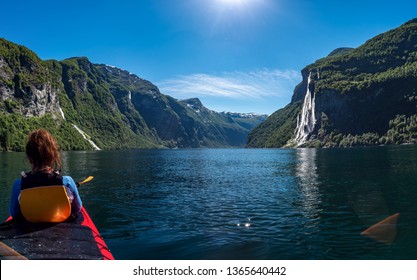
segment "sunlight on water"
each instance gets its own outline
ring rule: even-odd
[[[297,157],[296,177],[299,178],[299,182],[301,189],[301,193],[303,196],[303,214],[310,218],[318,217],[320,210],[319,206],[321,203],[319,190],[319,186],[317,170],[317,149],[306,149],[298,149],[296,153]]]

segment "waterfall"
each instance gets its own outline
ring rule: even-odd
[[[84,139],[88,141],[92,146],[94,150],[101,150],[90,138],[88,135],[77,126],[74,124],[72,124],[75,129],[82,135]]]
[[[65,117],[64,113],[61,107],[59,107],[59,111],[61,115],[63,120],[66,120]]]
[[[316,123],[315,110],[315,95],[311,92],[310,88],[311,80],[311,71],[309,74],[307,86],[307,91],[305,96],[303,105],[301,113],[297,118],[297,126],[295,132],[295,141],[297,146],[299,146],[306,142],[309,135],[314,129]]]

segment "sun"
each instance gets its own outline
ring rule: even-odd
[[[241,27],[246,26],[255,26],[259,19],[260,14],[264,11],[267,6],[267,3],[273,0],[203,0],[208,4],[205,12],[209,13],[210,17],[208,17],[211,21],[211,30],[221,30],[223,31],[231,29],[236,30]],[[201,3],[202,0],[193,0]]]

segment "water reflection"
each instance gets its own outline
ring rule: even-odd
[[[321,196],[319,190],[319,178],[317,170],[317,149],[297,149],[296,154],[297,161],[296,170],[296,176],[299,181],[299,185],[301,189],[302,200],[301,204],[303,216],[304,215],[309,218],[317,218],[321,211],[320,205],[321,203]]]

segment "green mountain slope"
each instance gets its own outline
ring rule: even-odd
[[[86,57],[71,58],[61,61],[51,60],[43,61],[34,53],[28,49],[10,42],[0,38],[0,150],[22,150],[29,131],[35,128],[44,127],[50,130],[58,139],[63,150],[148,148],[219,147],[244,146],[250,129],[236,122],[231,123],[229,118],[205,108],[199,101],[200,114],[187,101],[180,101],[161,93],[155,85],[127,71],[112,66],[91,63]]]
[[[252,148],[265,148],[282,147],[290,140],[293,133],[297,125],[296,119],[301,107],[301,102],[294,102],[279,110],[274,113],[270,116],[263,122],[252,130],[248,137],[247,147]]]
[[[250,139],[258,147],[267,146],[280,147],[284,144],[292,146],[320,146],[324,147],[412,143],[417,142],[417,126],[414,120],[417,118],[417,18],[392,30],[374,37],[361,46],[355,49],[340,49],[308,66],[302,70],[303,81],[295,88],[291,103],[301,102],[304,106],[300,107],[298,114],[283,116],[284,120],[270,120],[269,133],[259,127],[252,133]],[[292,122],[297,124],[297,116],[299,122],[298,127],[266,143],[262,135],[272,134],[277,130],[282,130],[282,123]],[[305,107],[305,115],[301,117],[301,110]],[[306,108],[308,104],[314,104],[311,109]]]

